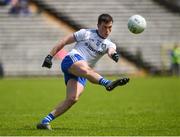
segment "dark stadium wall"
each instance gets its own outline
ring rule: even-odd
[[[180,12],[180,1],[178,0],[154,0],[154,1],[159,3],[159,4],[163,5],[170,10],[174,12]]]

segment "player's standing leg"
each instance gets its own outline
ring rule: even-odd
[[[37,128],[40,129],[47,129],[51,130],[51,127],[49,123],[54,119],[59,116],[61,115],[73,106],[73,104],[75,104],[79,98],[82,93],[84,89],[84,86],[76,80],[72,79],[70,79],[67,83],[66,99],[62,102],[59,104],[57,106],[54,110],[43,119],[42,122],[37,125]]]
[[[66,98],[64,102],[59,104],[51,113],[56,117],[62,114],[70,108],[73,104],[77,102],[80,96],[84,90],[84,86],[80,83],[77,81],[73,79],[70,79],[67,84]]]

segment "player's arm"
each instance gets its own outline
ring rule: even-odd
[[[75,42],[75,39],[72,33],[71,35],[69,35],[65,37],[55,46],[54,46],[50,52],[50,54],[52,57],[58,53],[56,52],[59,52],[65,45],[70,44],[74,42]]]
[[[118,61],[120,57],[120,56],[116,51],[114,48],[110,47],[109,49],[108,47],[108,56],[116,62],[118,62]]]
[[[53,56],[57,54],[58,52],[59,51],[65,46],[68,44],[72,44],[71,43],[75,42],[75,39],[73,34],[71,34],[67,36],[62,39],[58,44],[53,47],[49,54],[49,55],[46,56],[44,62],[43,61],[42,67],[44,67],[51,68],[52,64],[52,60]]]

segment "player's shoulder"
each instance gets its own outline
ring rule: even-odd
[[[107,48],[111,47],[115,49],[117,48],[115,47],[117,47],[115,43],[110,40],[112,39],[106,38],[106,42],[105,42],[107,46]]]
[[[84,31],[91,33],[96,33],[96,29],[81,29]]]
[[[94,33],[96,33],[96,29],[84,28],[82,28],[78,31],[86,31]]]
[[[86,34],[93,34],[94,33],[95,35],[96,31],[95,29],[87,29],[83,28],[78,31],[77,32],[77,33]]]
[[[106,38],[106,42],[109,44],[117,45],[109,38]]]

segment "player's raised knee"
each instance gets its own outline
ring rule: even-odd
[[[89,75],[90,71],[88,68],[84,67],[83,67],[79,69],[79,72],[81,76],[85,76]]]

